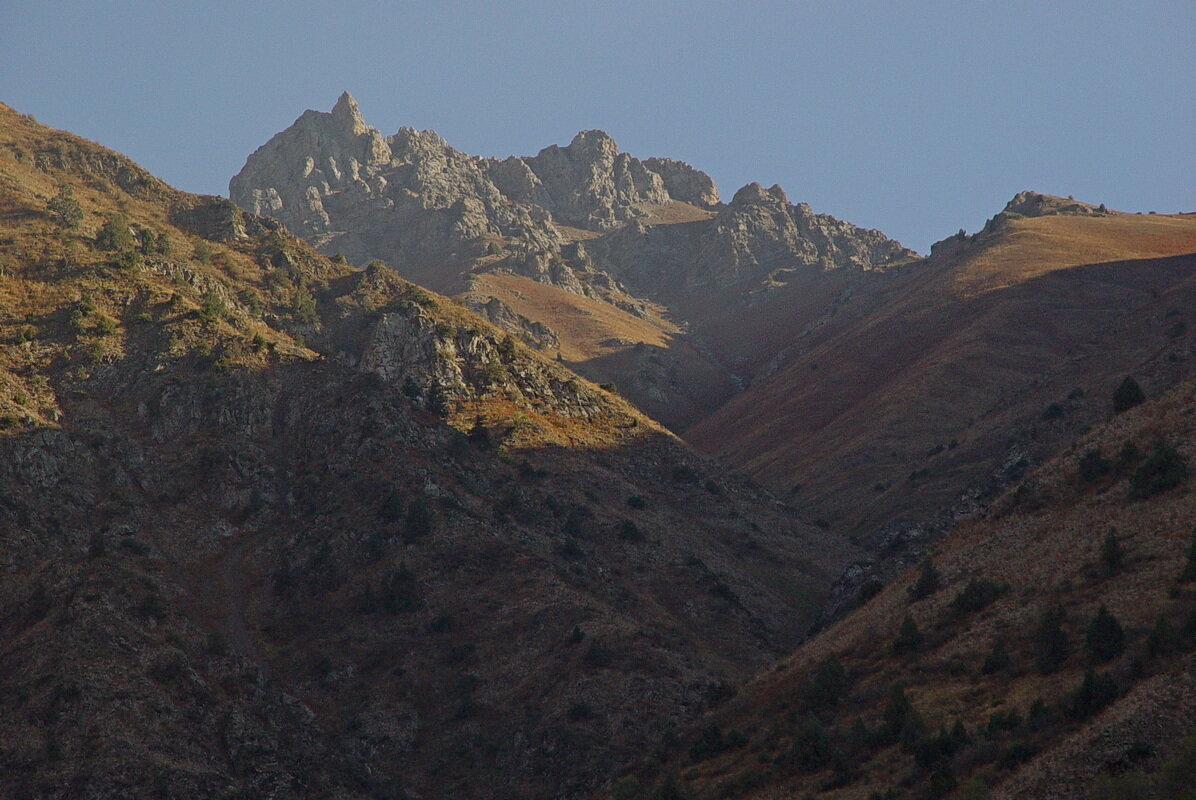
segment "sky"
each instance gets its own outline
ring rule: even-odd
[[[35,2],[0,0],[0,100],[52,127],[63,128],[120,151],[179,189],[227,196],[227,184],[250,153],[308,109],[330,110],[342,90],[353,93],[367,122],[389,136],[401,126],[435,130],[460,151],[489,156],[530,155],[550,144],[566,144],[578,130],[600,128],[636,157],[666,156],[684,160],[712,175],[726,200],[746,182],[780,183],[792,201],[886,233],[920,252],[961,228],[974,232],[1016,193],[1027,188],[1133,211],[1196,211],[1196,1],[954,2],[817,0],[710,2],[317,2]]]

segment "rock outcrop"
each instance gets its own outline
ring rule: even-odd
[[[691,293],[724,289],[750,279],[785,280],[787,271],[798,269],[833,269],[876,270],[912,259],[917,255],[878,231],[861,228],[828,215],[814,213],[807,203],[791,204],[782,188],[775,185],[767,189],[753,182],[738,190],[730,203],[722,207],[713,219],[684,225],[666,226],[632,225],[586,244],[595,261],[627,284],[630,290],[673,300]]]

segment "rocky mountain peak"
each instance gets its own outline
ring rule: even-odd
[[[574,136],[566,150],[571,158],[588,159],[611,159],[619,152],[617,145],[612,137],[604,131],[595,129],[591,130],[581,131]]]
[[[759,182],[751,182],[737,191],[733,197],[731,205],[736,206],[767,204],[788,204],[788,200],[783,188],[776,184],[765,190]]]
[[[331,111],[331,118],[339,124],[347,135],[356,136],[367,132],[369,128],[365,123],[355,100],[349,92],[345,91],[341,95]]]

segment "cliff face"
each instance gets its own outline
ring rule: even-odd
[[[0,794],[13,797],[135,796],[384,798],[404,794],[473,798],[581,796],[636,759],[666,731],[801,639],[831,581],[856,551],[842,539],[803,525],[769,495],[703,460],[621,398],[533,351],[464,308],[409,283],[385,265],[356,270],[321,256],[276,223],[223,201],[177,193],[118,155],[0,108],[0,201],[11,224],[0,242],[0,602],[0,691],[8,700],[0,722]],[[308,116],[302,137],[326,147],[317,196],[331,217],[338,192],[355,193],[380,207],[395,183],[372,171],[382,147],[343,101],[334,115]],[[464,164],[430,137],[403,133],[384,146],[412,156],[394,172],[410,185],[439,186],[431,163]],[[427,220],[459,204],[449,186]],[[405,198],[415,219],[428,200]]]

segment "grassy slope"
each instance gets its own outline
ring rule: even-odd
[[[1051,217],[1017,220],[987,242],[957,257],[939,258],[902,270],[814,334],[795,344],[780,371],[735,398],[685,435],[701,450],[716,453],[778,491],[790,492],[794,502],[856,536],[870,536],[891,520],[924,520],[932,511],[956,503],[966,486],[982,492],[991,480],[1002,481],[1001,469],[1023,457],[1038,458],[1105,410],[1109,393],[1122,376],[1133,372],[1157,389],[1171,384],[1188,369],[1194,320],[1188,319],[1196,292],[1196,256],[1173,256],[1195,250],[1196,217],[1120,216],[1105,218]],[[1061,403],[1062,418],[1040,419],[1051,403]]]
[[[1079,478],[1079,458],[1095,449],[1111,458],[1129,441],[1145,454],[1161,441],[1174,445],[1192,467],[1196,465],[1196,380],[1188,379],[1176,388],[1092,430],[1002,498],[990,515],[962,524],[936,545],[933,558],[944,585],[924,600],[913,600],[909,591],[921,573],[915,568],[750,684],[710,719],[723,731],[738,730],[747,742],[703,762],[685,754],[698,735],[691,731],[659,766],[624,781],[629,798],[672,773],[686,798],[864,798],[893,789],[895,796],[1085,798],[1095,783],[1127,770],[1150,770],[1195,732],[1196,693],[1191,668],[1196,639],[1196,583],[1177,581],[1196,542],[1196,478],[1147,499],[1132,499],[1129,482],[1140,461],[1088,482]],[[908,749],[877,741],[890,691],[901,685],[931,734],[961,722],[973,741],[949,759],[957,792],[936,790],[928,769],[919,768]],[[1120,697],[1095,715],[1080,720],[1066,713],[1086,669],[1091,666],[1115,680]],[[1056,672],[1045,674],[1035,665],[1041,647],[1035,634],[1047,608],[1063,605],[1069,654]],[[1125,629],[1125,653],[1095,665],[1084,644],[1087,627],[1101,605],[1107,606]],[[836,690],[823,708],[811,711],[809,688],[815,669],[832,658],[846,668],[849,688]],[[795,755],[815,746],[798,731],[816,717],[840,753],[804,769]],[[997,600],[978,611],[960,612],[951,604],[973,578],[991,581],[1004,587]],[[905,615],[913,618],[924,637],[921,646],[899,653],[892,648]],[[1161,617],[1176,635],[1167,653],[1152,652],[1148,640]],[[1006,644],[1010,665],[987,675],[981,669],[997,640]],[[1103,541],[1111,532],[1125,555],[1122,565],[1110,569],[1102,560]],[[991,718],[1013,712],[1021,719],[1009,729],[986,734]],[[854,739],[850,727],[859,718],[871,733]],[[1045,713],[1032,722],[1030,710],[1036,699],[1045,702]],[[845,768],[837,782],[830,764],[838,758]]]

